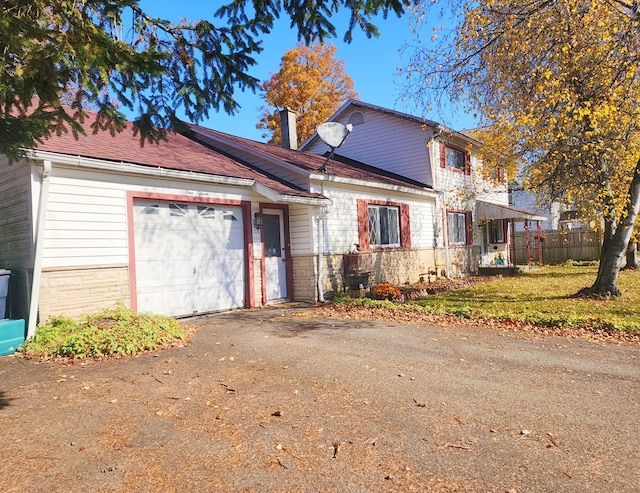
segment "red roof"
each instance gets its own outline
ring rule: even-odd
[[[233,158],[199,144],[185,136],[174,132],[167,132],[167,140],[154,144],[146,143],[141,147],[139,135],[134,137],[132,122],[127,122],[125,130],[112,136],[107,130],[94,134],[90,126],[96,117],[92,113],[83,123],[87,135],[74,138],[71,131],[59,136],[55,135],[37,145],[36,150],[104,160],[115,162],[121,162],[168,169],[195,172],[228,177],[251,179],[280,194],[298,196],[323,198],[321,194],[311,193],[265,172],[247,165]]]
[[[200,135],[226,139],[259,153],[269,155],[311,173],[318,173],[327,160],[325,156],[306,151],[288,149],[227,134],[195,125],[190,125],[191,129],[196,133]],[[363,180],[397,186],[421,189],[431,189],[427,185],[393,173],[349,159],[335,155],[333,161],[326,164],[327,173],[338,177]]]
[[[71,131],[59,136],[55,135],[37,145],[37,150],[116,162],[121,162],[168,169],[195,172],[213,175],[254,180],[279,194],[305,197],[324,198],[321,194],[308,192],[300,187],[260,169],[227,152],[215,149],[215,139],[226,139],[256,155],[266,155],[299,168],[309,173],[319,173],[328,158],[306,151],[292,150],[231,135],[196,125],[190,125],[191,130],[198,135],[213,137],[214,143],[201,144],[182,134],[167,132],[167,141],[141,146],[139,136],[134,135],[132,123],[128,121],[124,130],[112,136],[107,130],[94,135],[91,125],[95,118],[95,113],[89,113],[83,124],[87,135],[74,138]],[[327,163],[327,171],[330,175],[422,190],[430,188],[423,184],[396,174],[335,155],[333,162]]]

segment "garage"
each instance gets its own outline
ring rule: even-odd
[[[245,303],[245,266],[246,258],[242,209],[238,206],[140,199],[135,199],[133,203],[135,274],[137,308],[138,312],[150,312],[174,316],[182,316],[243,307]]]

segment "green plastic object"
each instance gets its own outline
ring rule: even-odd
[[[25,321],[22,319],[5,319],[0,321],[0,356],[6,356],[14,353],[17,349],[25,340]]]

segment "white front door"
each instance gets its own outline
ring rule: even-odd
[[[266,295],[267,301],[281,300],[287,298],[287,269],[283,213],[281,210],[276,210],[264,209],[262,213],[262,236],[264,247],[265,283]]]

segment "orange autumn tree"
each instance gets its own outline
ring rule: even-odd
[[[287,106],[297,114],[297,133],[300,143],[316,131],[317,126],[324,122],[347,100],[359,96],[354,90],[354,82],[345,72],[345,65],[343,61],[335,58],[337,49],[333,44],[315,43],[307,46],[299,43],[296,47],[286,52],[281,61],[278,73],[271,74],[271,78],[260,85],[266,105],[260,108],[262,116],[256,128],[266,130],[262,137],[269,137],[269,143],[277,145],[282,144],[279,111]]]
[[[483,118],[482,124],[501,138],[492,140],[501,146],[497,153],[508,160],[516,158],[522,181],[529,190],[579,208],[580,215],[602,225],[603,239],[598,275],[593,285],[585,290],[602,295],[621,295],[617,285],[618,274],[637,219],[640,201],[640,13],[637,0],[459,0],[445,3],[454,7],[454,18],[459,21],[456,29],[435,31],[432,44],[423,43],[418,47],[407,70],[413,82],[410,89],[418,102],[444,96],[463,103]]]

